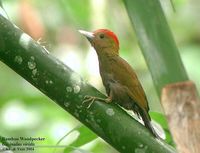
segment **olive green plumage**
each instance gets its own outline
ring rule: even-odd
[[[104,101],[109,102],[115,102],[124,108],[128,110],[133,110],[139,117],[141,116],[143,120],[145,125],[150,131],[154,136],[158,137],[150,123],[151,119],[148,113],[149,109],[148,102],[144,91],[138,79],[136,74],[130,65],[123,59],[119,55],[119,41],[114,33],[106,29],[102,29],[92,32],[92,33],[81,31],[80,32],[85,35],[95,49],[98,56],[100,73],[104,87],[105,87],[108,98]]]

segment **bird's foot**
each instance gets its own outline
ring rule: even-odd
[[[91,108],[90,107],[96,99],[97,97],[90,96],[86,95],[84,98],[83,102],[81,103],[83,104],[88,103],[88,104],[87,108]]]
[[[96,101],[102,101],[107,103],[111,102],[111,98],[109,97],[105,99],[103,98],[91,96],[86,95],[84,98],[83,102],[82,103],[82,104],[87,103],[89,103],[87,107],[87,108],[91,108],[90,107],[94,102],[94,101],[98,100]]]

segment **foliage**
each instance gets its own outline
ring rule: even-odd
[[[161,126],[165,133],[165,137],[166,137],[165,141],[172,146],[175,146],[170,132],[169,129],[166,118],[163,114],[155,112],[150,112],[150,115],[152,119],[158,123],[159,123],[160,127]]]
[[[166,85],[170,83],[178,82],[188,80],[188,77],[180,57],[179,53],[172,35],[166,20],[160,4],[158,0],[147,1],[141,0],[142,1],[134,0],[124,0],[126,7],[130,17],[131,21],[134,26],[138,39],[140,46],[145,58],[150,71],[159,96],[160,96],[162,88]],[[175,73],[177,75],[171,75]]]

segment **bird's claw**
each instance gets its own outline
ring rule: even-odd
[[[109,97],[105,99],[103,98],[90,96],[86,95],[84,98],[83,102],[82,103],[82,104],[87,103],[89,103],[87,107],[87,108],[91,108],[90,107],[94,102],[96,100],[104,102],[109,103],[112,101],[111,97]]]
[[[96,99],[97,97],[90,96],[86,95],[84,98],[83,102],[82,103],[82,104],[87,103],[89,103],[87,107],[87,108],[91,108],[90,107]]]

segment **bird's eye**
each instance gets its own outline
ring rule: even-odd
[[[104,34],[100,34],[99,38],[100,37],[102,40],[104,38]]]

